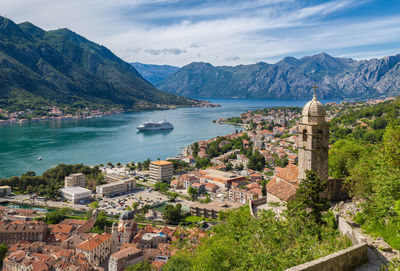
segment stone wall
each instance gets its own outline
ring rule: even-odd
[[[338,214],[336,218],[337,219],[338,229],[341,233],[346,236],[352,241],[353,244],[354,245],[348,248],[326,256],[319,259],[296,266],[285,270],[286,271],[319,271],[323,270],[336,271],[347,271],[352,270],[356,267],[361,265],[367,261],[367,249],[368,247],[365,238],[359,233],[353,230],[351,226],[341,217]]]
[[[299,265],[285,270],[286,271],[321,271],[325,270],[334,271],[343,271],[352,270],[363,263],[367,261],[367,243],[362,243],[364,244],[359,244],[329,255],[316,260]]]

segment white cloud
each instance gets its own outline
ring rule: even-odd
[[[275,62],[288,55],[300,56],[317,53],[322,51],[343,56],[353,56],[359,58],[382,54],[382,49],[374,50],[377,44],[400,42],[400,16],[375,17],[366,22],[356,18],[336,19],[330,15],[364,4],[367,0],[333,0],[314,5],[305,5],[304,1],[286,0],[230,1],[205,1],[202,5],[188,6],[189,1],[181,0],[13,0],[1,0],[1,13],[18,22],[29,21],[47,30],[67,27],[91,40],[106,46],[126,61],[161,64],[184,65],[194,61],[204,61],[219,65],[249,64],[259,61]],[[398,47],[383,50],[389,54],[395,53]]]

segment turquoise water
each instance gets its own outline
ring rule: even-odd
[[[134,112],[92,119],[30,123],[0,127],[0,177],[18,176],[27,171],[32,170],[38,174],[60,163],[82,163],[90,165],[121,162],[142,161],[148,158],[152,159],[172,157],[181,153],[181,148],[190,144],[195,141],[209,138],[234,132],[238,127],[212,123],[213,119],[238,115],[245,111],[264,107],[279,106],[303,106],[308,101],[262,100],[238,99],[208,99],[212,102],[223,105],[217,108],[182,108],[174,110],[159,111]],[[145,132],[137,132],[136,126],[148,120],[157,121],[165,119],[173,124],[175,128],[169,131]],[[41,162],[36,159],[42,157]]]

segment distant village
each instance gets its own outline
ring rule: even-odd
[[[17,111],[10,111],[0,107],[0,125],[20,124],[31,122],[61,120],[84,119],[94,118],[126,112],[122,107],[114,107],[106,109],[101,108],[93,109],[87,108],[83,109],[65,108],[64,109],[57,106],[45,106],[38,109],[28,109]],[[157,104],[151,104],[143,101],[139,101],[135,108],[137,110],[145,110],[154,109],[165,110],[176,109],[177,107],[173,105]],[[218,107],[218,104],[213,104],[207,101],[196,100],[192,107]]]
[[[295,194],[298,177],[298,137],[302,136],[297,130],[297,124],[301,116],[301,108],[269,108],[246,112],[237,117],[215,120],[219,123],[234,123],[240,127],[237,132],[205,141],[198,141],[186,147],[181,155],[163,160],[148,161],[148,166],[138,163],[100,165],[105,182],[97,185],[94,189],[88,189],[87,177],[82,173],[75,173],[65,177],[64,187],[60,189],[61,197],[59,201],[52,201],[33,195],[14,195],[8,186],[0,186],[0,193],[4,201],[58,208],[68,207],[76,211],[91,212],[88,218],[67,218],[58,223],[47,223],[39,219],[47,214],[39,210],[18,208],[14,206],[0,206],[0,243],[5,243],[9,249],[3,263],[3,270],[107,270],[120,271],[131,265],[144,261],[149,262],[154,270],[159,270],[178,249],[178,244],[189,243],[193,250],[207,234],[207,230],[215,223],[220,223],[219,216],[221,212],[247,204],[258,198],[266,197],[268,203],[263,207],[279,209],[281,204],[292,198]],[[331,103],[327,105],[327,121],[339,112],[353,106],[358,106],[357,102],[343,102],[339,104]],[[181,219],[177,221],[166,217],[164,208],[168,205],[179,206],[179,211],[186,220]],[[93,230],[100,216],[113,218],[112,225],[104,227],[101,231]],[[49,114],[60,117],[62,114],[54,106]],[[369,104],[382,102],[384,100],[372,100]],[[88,116],[101,112],[86,112]],[[18,118],[17,114],[9,117]]]

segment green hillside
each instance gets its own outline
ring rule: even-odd
[[[168,105],[172,104],[179,105],[192,104],[190,100],[174,95],[159,91],[143,78],[139,74],[133,67],[116,56],[105,47],[90,41],[79,35],[67,29],[60,29],[52,31],[45,31],[28,22],[17,25],[12,20],[0,17],[0,106],[7,107],[22,108],[47,105],[100,106],[121,106],[127,110],[145,106],[150,107],[157,104]]]

